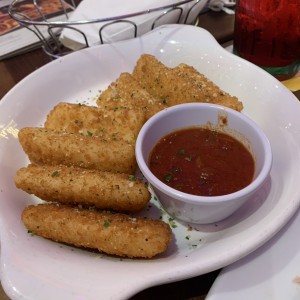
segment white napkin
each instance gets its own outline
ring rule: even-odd
[[[143,11],[180,2],[180,0],[120,0],[83,0],[72,14],[69,21],[92,20],[120,16]],[[177,10],[165,15],[163,11],[158,11],[126,19],[132,21],[137,25],[137,37],[150,31],[153,23],[156,18],[163,15],[163,17],[157,21],[155,27],[164,24],[176,23],[178,19],[179,14]],[[107,26],[102,32],[102,37],[104,43],[127,39],[134,37],[134,27],[127,23],[118,23]],[[73,50],[79,49],[85,46],[84,37],[74,29],[64,28],[60,37],[61,42],[67,47]],[[99,22],[88,24],[71,26],[85,33],[89,46],[100,44],[99,29],[105,24],[111,22]],[[199,13],[206,4],[208,0],[201,0],[198,2],[195,0],[182,5],[183,12],[179,23],[184,23],[189,9],[193,7],[186,23],[190,24],[195,21]]]
[[[236,5],[236,1],[234,0],[210,0],[207,6],[208,6],[208,8],[214,11],[223,11],[227,13],[228,14],[234,14],[235,12],[230,8]]]

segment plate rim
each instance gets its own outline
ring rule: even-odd
[[[248,246],[248,251],[244,252],[243,255],[239,254],[240,258],[248,254],[256,249],[262,245],[268,240],[270,239],[284,226],[297,210],[300,204],[300,198],[293,202],[287,207],[287,209],[282,216],[280,222],[273,224],[273,228],[269,227],[269,231],[265,232],[265,237],[261,237],[261,239],[256,245]],[[66,59],[71,59],[75,58],[75,55],[80,55],[85,52],[96,51],[96,50],[90,48],[79,51],[77,53],[72,53],[69,57],[65,57],[45,65],[32,73],[20,82],[11,90],[4,96],[0,102],[0,109],[7,104],[4,104],[9,101],[9,99],[16,89],[22,88],[22,85],[29,81],[36,76],[41,72],[41,73],[48,69],[50,64],[54,65],[55,63],[57,64]],[[194,28],[190,29],[195,31],[194,26],[184,25],[165,25],[158,28],[142,37],[136,39],[140,41],[148,39],[155,35],[159,32],[177,30],[182,31],[189,30],[188,28]],[[145,282],[144,286],[140,286],[136,288],[135,292],[147,287],[153,286],[157,283],[165,283],[183,279],[199,275],[196,268],[192,273],[187,274],[184,272],[181,274],[177,274],[178,277],[169,278],[164,281],[159,280],[159,282],[155,281],[149,282]],[[203,34],[208,39],[214,44],[218,47],[223,49],[214,39],[210,33],[203,29],[197,28],[196,30],[199,35]],[[3,266],[4,263],[3,259],[3,255],[1,255],[1,271],[4,281],[4,289],[11,293],[10,288],[11,288],[10,284],[5,276]],[[223,259],[223,263],[226,261],[231,263],[233,259],[232,258],[232,253]],[[130,43],[130,41],[121,41],[123,42],[114,43],[113,47],[124,44]],[[1,243],[3,234],[2,229],[0,230],[1,236]],[[111,48],[111,45],[103,45],[107,48]],[[1,246],[5,252],[6,251],[6,247]],[[221,265],[214,265],[218,269]],[[94,48],[99,48],[104,46],[97,46]],[[218,264],[223,264],[220,260]],[[1,146],[1,139],[0,144]]]

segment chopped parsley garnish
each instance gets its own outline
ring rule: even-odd
[[[177,224],[175,223],[174,218],[171,218],[171,216],[168,220],[169,223],[172,228],[177,228]]]
[[[135,175],[129,175],[128,178],[130,181],[136,181],[137,179]]]
[[[179,149],[177,152],[178,155],[182,155],[185,154],[185,150],[183,149]]]
[[[93,133],[91,131],[87,131],[87,135],[89,136],[93,136]]]
[[[173,179],[173,175],[171,174],[167,174],[164,176],[164,180],[167,182],[169,182]]]
[[[105,220],[104,221],[103,225],[106,229],[107,228],[111,225],[109,224],[113,221],[111,219],[107,219]]]
[[[208,184],[209,180],[208,182],[208,179],[204,178],[200,178],[200,182],[199,180],[200,185],[203,185]]]
[[[60,175],[59,171],[54,171],[51,175],[51,177],[58,177]]]

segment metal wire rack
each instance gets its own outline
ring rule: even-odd
[[[75,32],[80,35],[83,42],[81,48],[85,48],[91,46],[85,33],[80,27],[87,24],[99,24],[99,44],[107,43],[104,37],[104,31],[110,26],[123,23],[132,28],[129,38],[134,38],[138,36],[138,26],[135,21],[135,17],[156,13],[155,17],[152,22],[150,30],[168,22],[167,16],[172,13],[172,23],[195,24],[198,16],[203,6],[203,1],[206,2],[208,0],[187,0],[177,1],[172,4],[159,7],[117,16],[96,19],[71,21],[70,16],[78,4],[73,0],[26,0],[31,6],[30,12],[24,8],[24,0],[13,0],[9,8],[9,15],[22,26],[26,28],[35,34],[42,45],[45,52],[52,58],[56,58],[67,54],[75,50],[65,45],[60,37],[62,30],[66,28]],[[49,15],[43,5],[46,2],[48,6],[50,2],[60,6],[60,14],[59,19],[55,19],[51,14]],[[183,11],[183,5],[189,4],[189,10]],[[184,19],[182,20],[183,13],[184,11]]]

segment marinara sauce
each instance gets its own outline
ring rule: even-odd
[[[248,149],[240,142],[234,138],[224,133],[211,129],[200,127],[192,127],[179,130],[169,134],[162,138],[154,147],[149,158],[149,165],[150,169],[156,177],[169,186],[180,191],[194,195],[211,196],[216,196],[229,194],[237,191],[247,186],[253,179],[255,168],[254,158]]]

